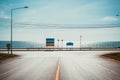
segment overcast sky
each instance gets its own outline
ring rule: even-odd
[[[120,0],[0,0],[0,40],[10,40],[10,10],[14,8],[26,6],[30,7],[27,9],[23,9],[15,10],[13,13],[13,40],[24,41],[31,41],[44,42],[45,38],[48,37],[53,37],[57,39],[63,39],[66,41],[79,41],[79,36],[82,35],[84,41],[119,41],[120,39],[119,35],[120,33],[120,27],[118,27],[120,24],[120,16],[115,16],[116,14],[120,14]],[[93,27],[91,28],[83,28],[85,27]],[[93,28],[95,27],[100,27],[98,28]],[[106,27],[107,28],[102,28],[102,27]],[[115,28],[112,27],[115,26]],[[108,28],[111,27],[113,28]]]

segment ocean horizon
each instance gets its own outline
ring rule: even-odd
[[[120,47],[120,41],[103,41],[105,42],[101,41],[103,42],[94,42],[90,43],[92,42],[85,44],[83,43],[81,47],[86,48],[116,48]],[[47,46],[45,44],[36,42],[26,41],[13,41],[13,48],[44,48]],[[10,43],[10,41],[0,41],[0,48],[6,48],[6,44]],[[75,47],[76,47],[76,45],[72,46]],[[57,47],[57,45],[54,46]],[[68,46],[63,46],[66,47]],[[78,43],[77,42],[77,44],[78,44]]]

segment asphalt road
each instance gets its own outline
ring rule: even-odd
[[[118,61],[113,60],[99,57],[99,55],[104,54],[110,52],[108,51],[60,51],[50,52],[48,51],[44,52],[35,51],[31,52],[14,52],[22,56],[16,58],[10,59],[0,62],[0,80],[120,80],[120,62]]]

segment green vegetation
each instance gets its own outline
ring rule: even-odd
[[[113,59],[118,60],[120,61],[120,52],[115,52],[117,53],[112,53],[103,55],[103,56],[108,57]]]
[[[10,54],[0,53],[0,60],[4,60],[8,58],[18,57],[17,56],[19,55],[11,54],[13,55]]]

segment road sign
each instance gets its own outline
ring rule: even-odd
[[[46,38],[46,44],[47,48],[49,46],[54,46],[54,45],[55,41],[54,43],[55,39],[53,38]]]
[[[10,46],[9,42],[6,46],[7,46],[7,49],[10,49],[11,44]]]
[[[8,43],[6,46],[8,51],[8,55],[10,50],[11,44]]]
[[[74,45],[73,42],[67,42],[66,45],[69,46],[73,46]]]

